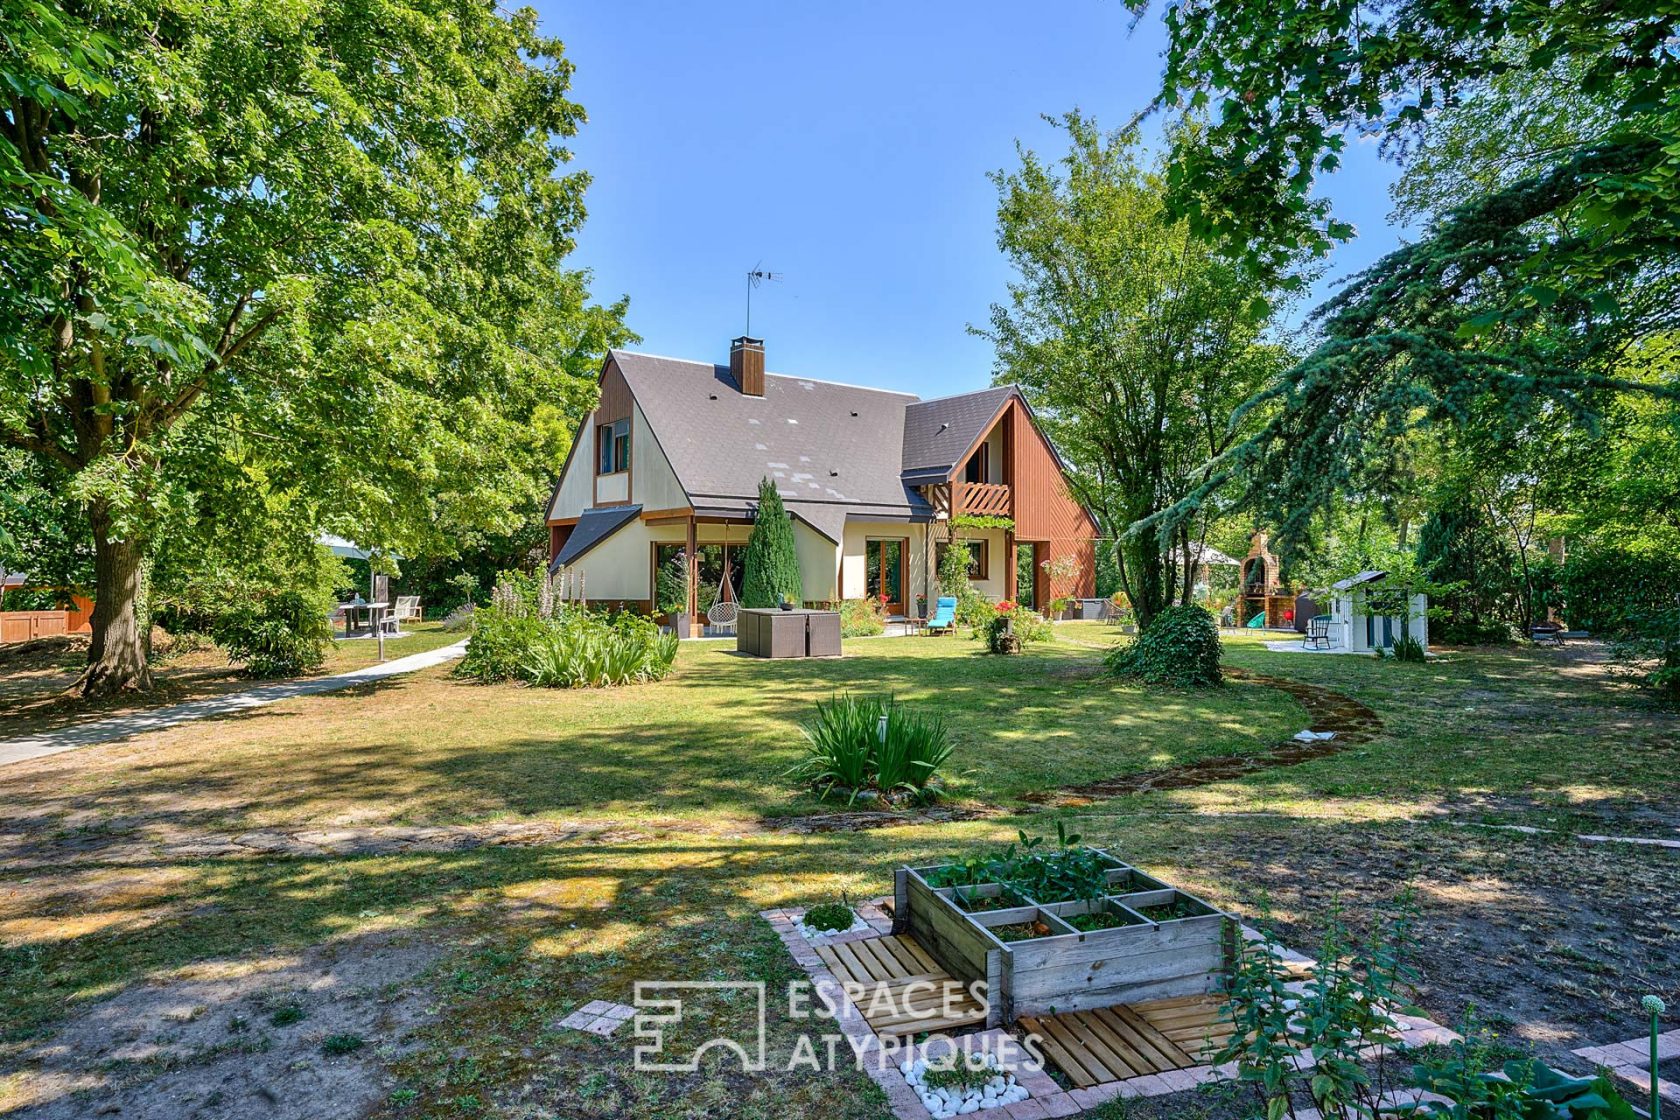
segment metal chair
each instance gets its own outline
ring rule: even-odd
[[[1308,620],[1308,627],[1303,637],[1303,648],[1312,649],[1328,650],[1331,645],[1329,628],[1332,616],[1326,615],[1319,615]]]

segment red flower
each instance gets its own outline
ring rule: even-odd
[[[1016,605],[1013,601],[1005,600],[999,602],[996,606],[996,610],[1000,613],[1008,613],[1013,611]]]

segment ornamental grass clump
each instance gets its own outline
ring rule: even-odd
[[[473,633],[457,674],[486,684],[518,679],[534,686],[560,688],[609,687],[662,679],[669,671],[678,651],[678,640],[673,634],[662,634],[652,620],[622,612],[615,616],[577,606],[552,606],[546,617],[517,596],[498,595],[490,606],[475,612]]]
[[[850,805],[862,797],[922,802],[936,795],[931,783],[952,752],[948,730],[941,716],[918,713],[888,698],[845,694],[817,704],[815,716],[801,727],[807,742],[807,757],[789,772],[814,784],[821,797],[844,793]]]

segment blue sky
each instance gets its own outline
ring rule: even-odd
[[[630,323],[649,352],[725,362],[728,342],[745,327],[745,273],[757,263],[786,277],[754,293],[752,331],[765,339],[770,370],[906,390],[928,397],[978,388],[991,381],[991,348],[964,330],[1003,296],[1010,274],[995,244],[995,192],[985,173],[1014,165],[1016,138],[1046,154],[1059,150],[1056,136],[1040,117],[1078,107],[1108,127],[1123,124],[1157,89],[1164,38],[1157,7],[1135,28],[1120,0],[1075,0],[807,4],[539,1],[544,30],[561,38],[576,69],[574,92],[590,119],[574,142],[575,164],[594,176],[575,262],[594,270],[597,298],[631,297]],[[1386,220],[1392,171],[1369,145],[1355,145],[1328,190],[1362,236],[1338,253],[1321,288],[1398,243]]]

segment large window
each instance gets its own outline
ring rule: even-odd
[[[610,424],[601,425],[597,428],[598,474],[612,474],[628,470],[630,465],[630,420],[626,418]]]
[[[954,543],[959,547],[966,547],[970,554],[968,569],[968,577],[972,580],[984,580],[988,578],[988,541],[982,540],[960,540]],[[936,568],[942,563],[948,544],[941,543],[936,546]]]
[[[744,545],[707,544],[697,548],[697,582],[696,599],[699,612],[704,615],[724,594],[723,585],[727,578],[729,601],[738,602],[744,576]],[[685,547],[679,544],[655,544],[655,567],[656,595],[661,601],[658,608],[662,613],[681,608],[667,605],[666,600],[679,601],[687,597],[683,582],[686,576]]]

